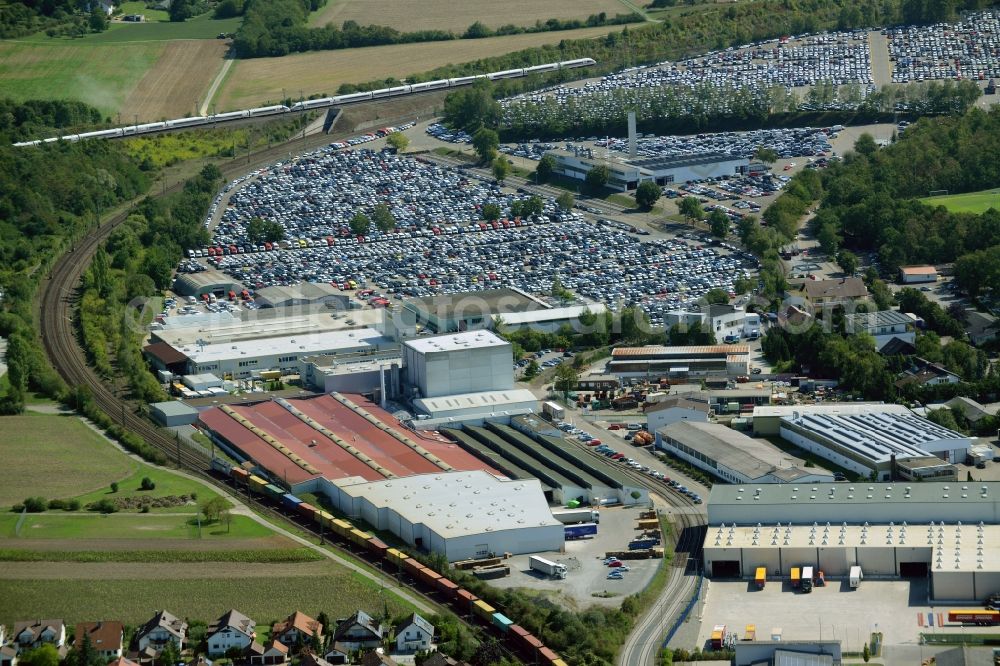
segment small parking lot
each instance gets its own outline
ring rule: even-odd
[[[755,624],[758,640],[769,640],[773,629],[779,629],[783,640],[840,639],[845,651],[860,652],[873,631],[883,632],[885,645],[918,644],[920,633],[945,632],[1000,633],[1000,628],[968,627],[947,624],[948,607],[928,605],[926,583],[922,581],[886,581],[864,580],[858,589],[850,589],[846,581],[830,580],[826,587],[815,588],[810,594],[794,593],[788,582],[768,581],[763,590],[757,590],[751,581],[707,581],[707,592],[695,612],[701,618],[697,645],[706,646],[715,625],[725,624],[728,632],[742,638],[747,624]],[[945,621],[944,628],[938,626],[939,612]]]
[[[565,542],[565,553],[551,552],[536,554],[547,559],[564,564],[567,568],[567,579],[549,579],[529,569],[529,555],[517,555],[506,561],[511,568],[511,576],[487,582],[500,588],[529,588],[558,594],[578,607],[596,604],[618,607],[626,596],[640,591],[648,585],[657,568],[664,561],[660,559],[622,561],[629,569],[620,580],[610,580],[606,577],[613,570],[602,563],[606,552],[627,550],[627,543],[640,533],[634,528],[642,508],[603,507],[597,536],[591,539],[569,540]]]

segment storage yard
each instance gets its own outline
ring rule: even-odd
[[[883,31],[887,35],[890,58],[894,64],[892,78],[895,83],[904,83],[963,78],[977,80],[1000,77],[1000,13],[994,11],[969,14],[957,24],[938,24],[931,26],[909,26],[893,28]]]

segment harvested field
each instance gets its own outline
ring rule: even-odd
[[[0,508],[7,508],[29,496],[41,496],[47,499],[69,499],[101,488],[132,473],[139,465],[121,453],[76,417],[27,413],[23,415],[3,417],[4,436],[0,439],[0,460],[4,460],[5,478],[0,485]]]
[[[504,3],[476,0],[459,4],[441,0],[400,2],[396,0],[329,0],[327,4],[312,15],[310,25],[321,26],[331,22],[338,26],[349,19],[361,25],[375,24],[388,26],[403,31],[411,31],[436,29],[462,33],[477,20],[492,30],[504,25],[528,26],[551,18],[564,19],[586,19],[589,15],[604,12],[610,15],[630,13],[633,9],[618,0],[549,0],[542,2],[531,0],[513,0]]]
[[[283,89],[287,95],[334,94],[342,83],[357,83],[389,77],[405,77],[453,63],[467,62],[570,39],[598,37],[621,30],[621,27],[601,27],[548,33],[528,34],[473,40],[408,44],[296,54],[275,58],[260,58],[236,61],[216,100],[219,111],[246,108],[280,100]]]
[[[155,608],[167,608],[180,617],[210,621],[232,607],[263,623],[288,614],[297,609],[314,617],[323,610],[333,617],[345,617],[359,608],[374,614],[381,613],[384,599],[392,616],[415,610],[394,594],[357,574],[328,563],[294,565],[298,573],[282,576],[260,575],[260,571],[269,571],[273,565],[239,565],[243,576],[220,578],[215,565],[164,565],[155,569],[159,575],[127,579],[36,579],[42,569],[49,576],[50,567],[61,568],[65,564],[43,565],[35,563],[36,580],[19,580],[0,578],[0,623],[10,624],[19,619],[35,617],[60,617],[69,624],[95,618],[113,618],[134,625],[147,620]],[[189,567],[201,569],[201,578],[178,577]],[[116,564],[106,568],[116,569],[124,565]],[[105,572],[100,575],[114,576],[113,572]]]
[[[140,122],[147,122],[164,118],[179,118],[189,114],[196,115],[199,106],[221,66],[227,49],[226,43],[218,40],[169,41],[156,63],[137,84],[125,101],[121,110],[122,116],[132,122],[137,113]]]
[[[119,538],[44,539],[34,538],[0,538],[0,549],[7,550],[42,551],[95,551],[99,550],[136,551],[207,551],[222,548],[238,550],[284,549],[298,547],[297,543],[283,536],[274,535],[269,537],[255,538],[235,538],[222,541],[207,539],[198,540],[194,539],[146,539],[142,540]]]
[[[163,42],[149,42],[118,44],[98,44],[54,41],[45,43],[0,42],[0,95],[19,101],[31,99],[73,99],[91,104],[109,115],[118,111],[135,86],[158,59],[166,46]]]

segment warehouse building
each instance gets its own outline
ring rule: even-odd
[[[821,467],[806,467],[805,462],[782,451],[765,440],[752,438],[721,424],[680,421],[656,431],[655,448],[665,451],[729,483],[812,483],[833,482],[833,473]]]
[[[445,333],[492,328],[494,317],[498,316],[505,321],[510,315],[549,308],[546,303],[520,290],[507,288],[449,294],[443,294],[404,301],[402,309],[409,313],[416,324],[436,333]]]
[[[345,310],[351,307],[350,298],[339,289],[328,283],[316,283],[302,282],[295,285],[279,285],[266,287],[257,291],[254,295],[254,300],[261,308],[272,308],[322,306],[330,309]]]
[[[284,310],[266,309],[252,311],[205,313],[165,317],[159,320],[150,327],[151,342],[162,342],[177,348],[196,344],[231,343],[273,337],[314,334],[363,328],[371,328],[382,331],[385,321],[384,310],[363,310],[348,312],[297,312],[288,315]]]
[[[753,432],[758,435],[768,436],[780,434],[781,419],[796,414],[829,415],[889,414],[906,415],[912,413],[905,406],[893,403],[829,403],[825,403],[790,405],[761,405],[753,408]]]
[[[662,377],[682,379],[690,377],[704,377],[709,375],[734,376],[747,375],[749,371],[749,347],[745,345],[710,345],[706,346],[664,346],[618,347],[612,350],[612,357],[606,366],[606,372],[621,377]]]
[[[574,332],[582,332],[580,318],[586,313],[601,315],[607,312],[606,306],[599,303],[585,305],[549,308],[529,310],[521,312],[513,312],[499,315],[503,330],[512,331],[524,328],[544,333],[556,333],[564,326],[570,326]]]
[[[875,473],[879,479],[890,479],[895,458],[916,457],[932,454],[947,462],[964,461],[973,442],[970,438],[912,414],[875,413],[861,414],[814,414],[794,411],[790,416],[781,417],[780,434],[782,438],[846,469],[866,476]]]
[[[688,310],[677,310],[666,313],[664,317],[664,324],[667,329],[675,325],[683,325],[690,326],[696,323],[701,325],[702,330],[711,330],[718,341],[737,341],[741,338],[750,336],[755,331],[759,332],[762,324],[759,313],[748,313],[743,308],[724,304],[712,304],[703,307],[699,307]]]
[[[707,403],[688,399],[682,396],[670,396],[645,408],[644,412],[647,419],[647,427],[649,431],[654,433],[663,428],[679,421],[689,421],[708,422],[710,409]]]
[[[925,482],[921,483],[795,484],[751,486],[717,485],[711,489],[708,505],[708,529],[703,549],[706,572],[715,577],[751,577],[757,567],[765,567],[770,576],[787,577],[791,567],[813,566],[832,578],[846,576],[852,566],[861,566],[864,578],[930,578],[931,597],[936,603],[958,601],[975,602],[1000,589],[1000,483]]]
[[[489,331],[477,330],[429,337],[420,337],[403,342],[402,349],[408,384],[415,389],[419,398],[430,398],[488,391],[506,391],[514,388],[511,345]]]
[[[165,401],[165,402],[150,403],[150,416],[160,424],[165,427],[174,427],[186,425],[191,425],[197,422],[199,415],[198,410],[179,401]]]
[[[239,379],[258,376],[261,371],[276,370],[289,373],[298,371],[301,357],[323,354],[343,354],[374,353],[398,350],[398,343],[369,328],[362,329],[324,332],[320,334],[290,335],[242,341],[236,344],[225,343],[193,344],[178,349],[189,359],[186,374],[212,373],[227,379]]]
[[[545,551],[561,551],[564,545],[564,525],[552,517],[538,479],[503,480],[484,471],[462,471],[446,473],[425,474],[390,480],[356,483],[335,483],[322,477],[294,485],[291,491],[297,495],[308,492],[325,494],[336,509],[353,519],[362,519],[377,530],[389,531],[417,550],[444,555],[449,561]]]
[[[505,390],[488,391],[415,399],[413,404],[419,415],[417,419],[422,427],[455,426],[465,423],[481,424],[486,420],[508,423],[513,416],[538,412],[539,400],[529,389],[509,389]]]
[[[618,155],[595,154],[590,148],[555,149],[546,153],[556,161],[554,172],[569,178],[583,181],[589,171],[598,166],[606,166],[609,172],[607,187],[621,191],[635,190],[640,182],[652,181],[661,186],[724,176],[733,176],[744,172],[749,166],[749,159],[721,153],[709,153],[664,157],[640,158],[624,158]]]
[[[195,273],[179,274],[175,280],[173,291],[178,295],[186,297],[191,296],[200,298],[204,295],[213,295],[221,299],[226,298],[230,292],[241,293],[244,289],[243,285],[221,271],[213,270],[208,270]]]
[[[938,273],[935,267],[927,265],[920,266],[900,267],[900,284],[910,284],[936,282],[938,278]]]
[[[306,356],[299,359],[299,375],[303,386],[325,393],[333,392],[363,394],[384,393],[386,398],[393,399],[401,394],[401,375],[402,359],[399,351],[390,350],[385,352]]]

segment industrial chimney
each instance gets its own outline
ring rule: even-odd
[[[636,116],[634,111],[629,111],[628,116],[628,145],[629,157],[634,159],[637,155],[636,130]]]

